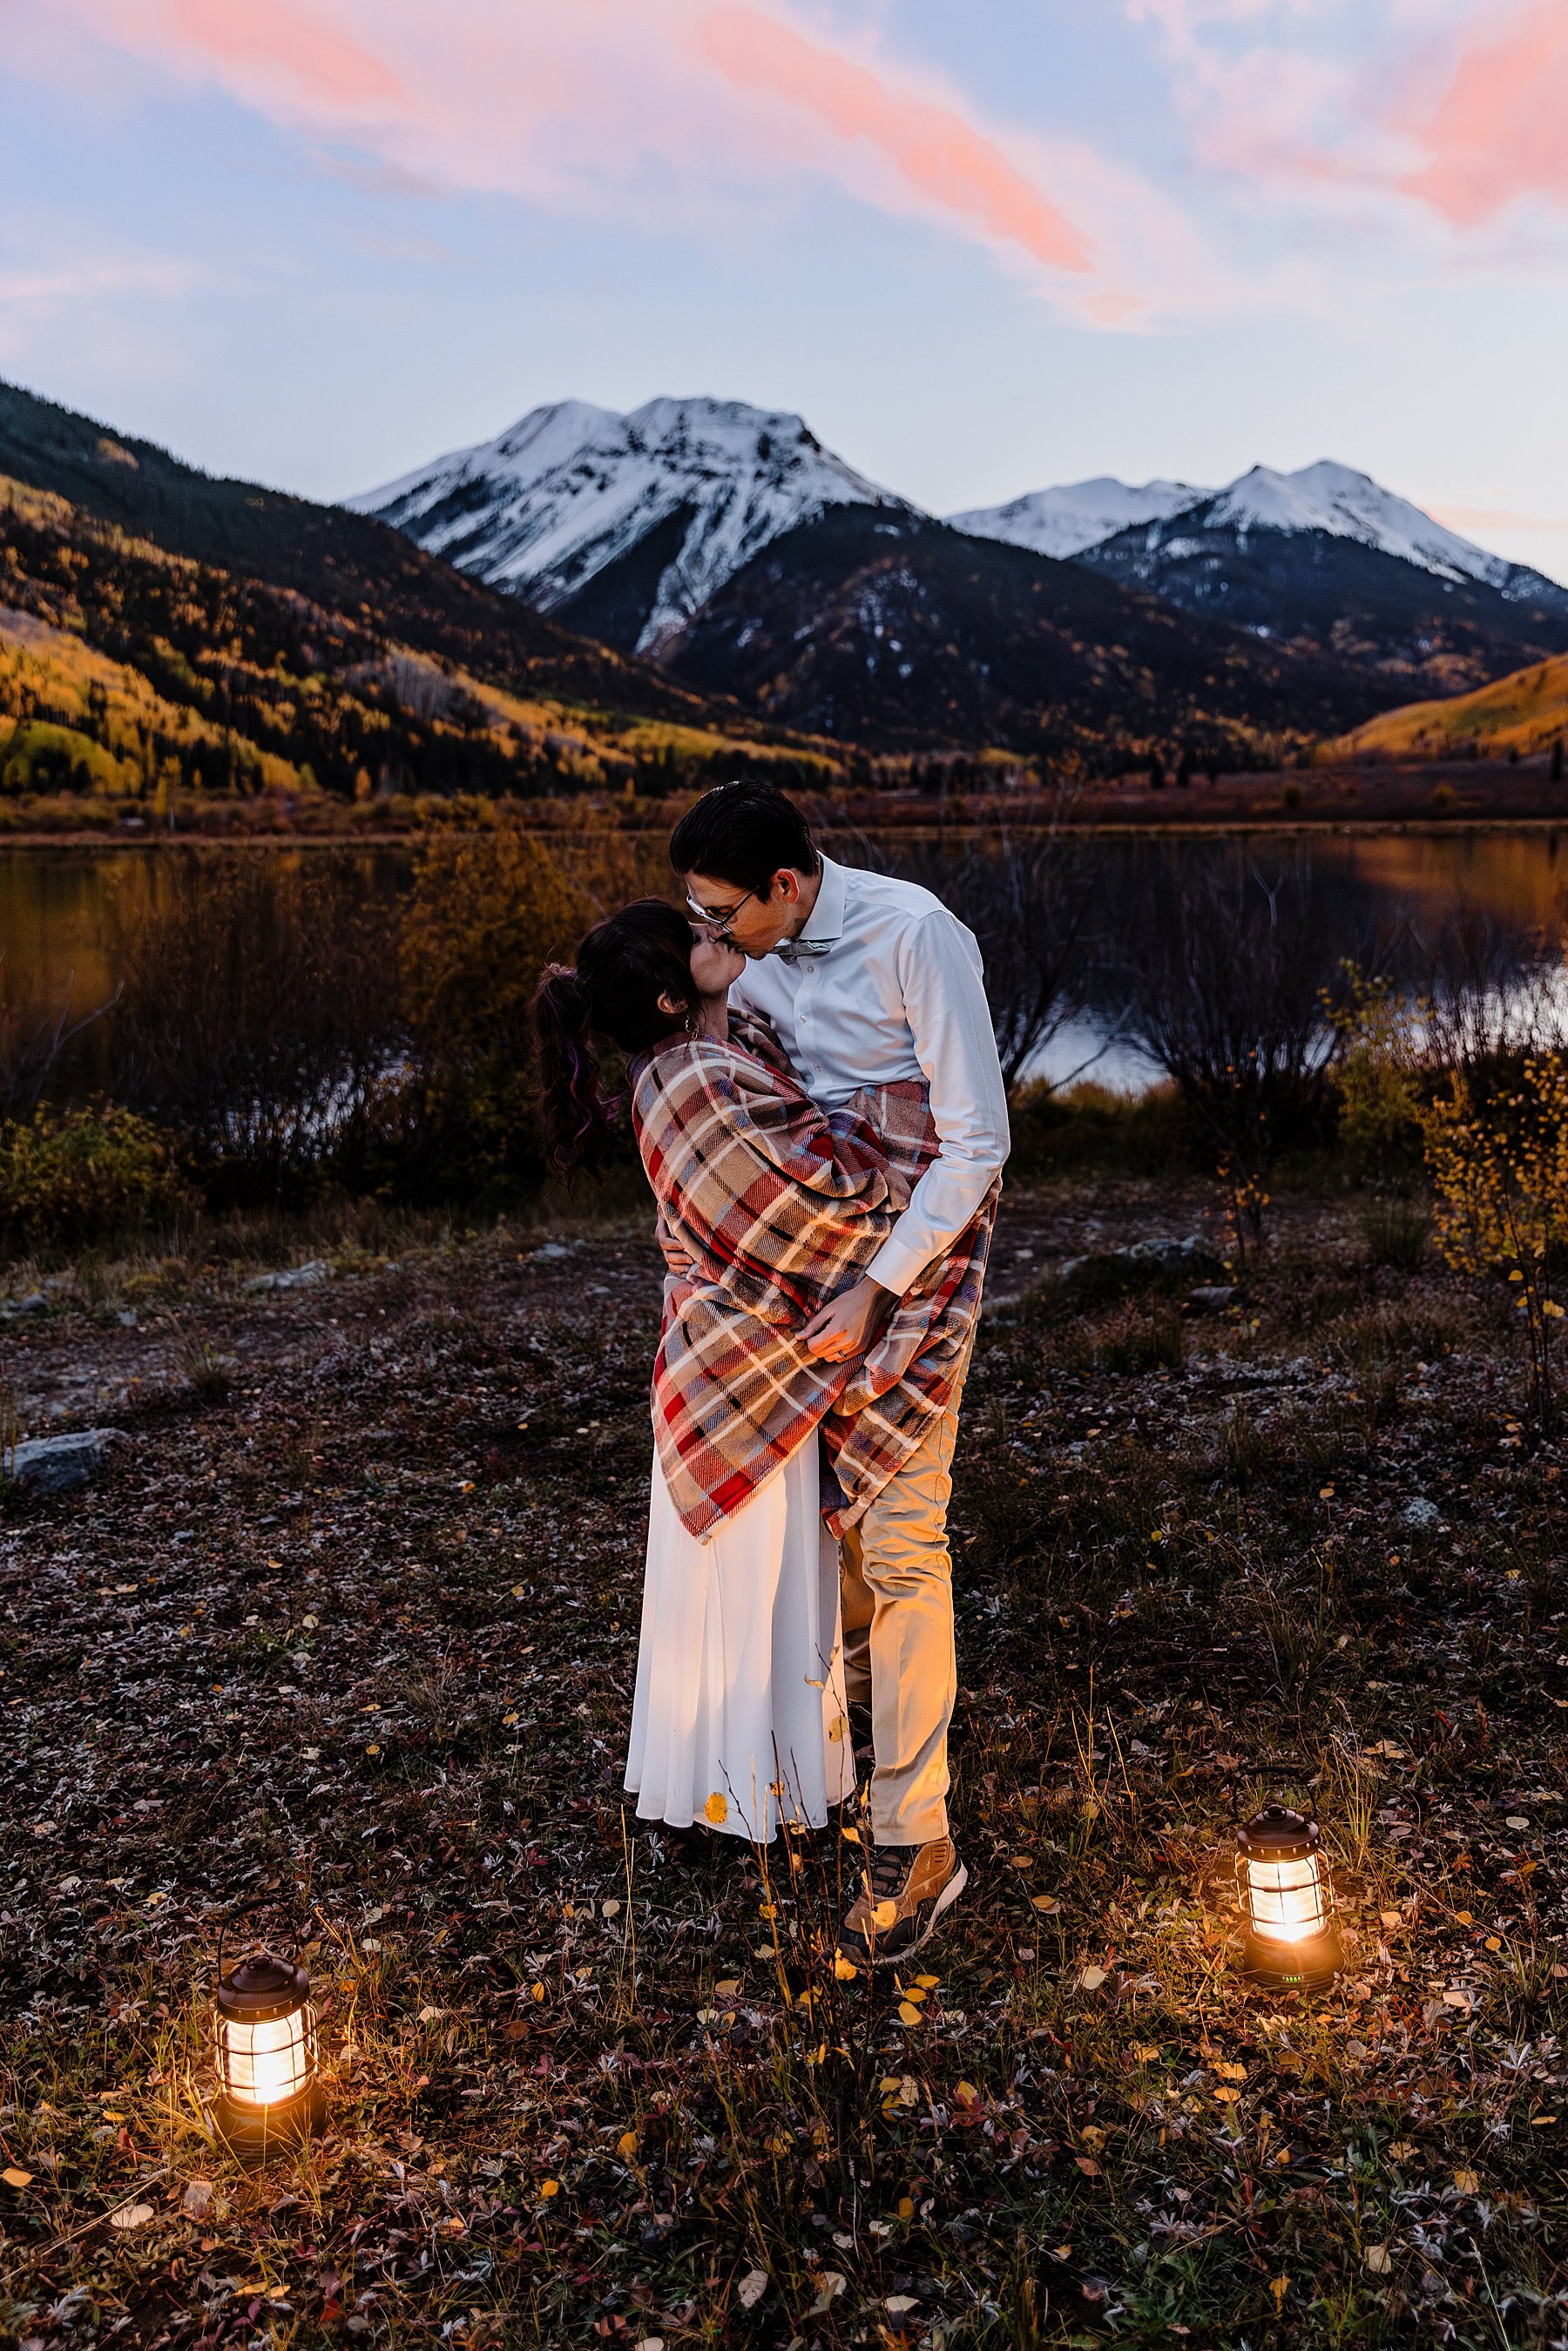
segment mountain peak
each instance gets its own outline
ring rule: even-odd
[[[394,525],[464,570],[569,620],[575,604],[583,625],[610,641],[655,653],[728,578],[775,538],[841,504],[913,508],[823,448],[800,415],[706,396],[660,396],[626,415],[572,400],[535,410],[493,441],[449,455],[349,504]]]
[[[1513,601],[1562,598],[1563,590],[1527,567],[1514,564],[1467,540],[1366,474],[1337,460],[1323,458],[1290,473],[1258,463],[1219,490],[1158,479],[1135,487],[1106,476],[1030,493],[999,507],[954,515],[953,526],[974,535],[1000,538],[1061,558],[1084,555],[1103,548],[1125,530],[1149,529],[1151,547],[1178,526],[1184,539],[1195,532],[1317,532],[1358,542],[1449,581],[1478,580]]]
[[[1163,519],[1211,494],[1194,486],[1158,478],[1134,487],[1108,475],[1023,495],[999,507],[967,510],[949,517],[953,528],[977,537],[996,538],[1059,559],[1067,559],[1131,526]]]

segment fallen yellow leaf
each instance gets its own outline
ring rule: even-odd
[[[1464,2195],[1474,2196],[1479,2192],[1479,2183],[1478,2175],[1473,2170],[1461,2169],[1454,2171],[1453,2183],[1457,2190]]]
[[[559,2193],[561,2184],[554,2179],[548,2179],[541,2183],[539,2192],[541,2197],[548,2199],[552,2199]]]
[[[635,2160],[638,2151],[639,2143],[636,2130],[628,2129],[617,2142],[617,2150],[624,2161],[631,2163]]]
[[[16,2189],[21,2189],[31,2184],[34,2175],[17,2167],[12,2166],[5,2168],[0,2174],[5,2184]]]
[[[835,1953],[834,1965],[834,1975],[836,1980],[842,1982],[853,1981],[858,1977],[858,1970],[854,1963],[848,1959],[842,1952]]]
[[[1040,1912],[1048,1914],[1058,1911],[1061,1907],[1058,1898],[1052,1896],[1041,1894],[1036,1894],[1030,1897],[1033,1907]]]
[[[704,1807],[704,1814],[710,1823],[716,1826],[724,1823],[727,1820],[728,1806],[727,1798],[720,1791],[709,1793]]]
[[[898,2012],[899,2021],[906,2027],[918,2026],[922,2021],[921,2009],[911,2001],[906,2000],[900,2003]]]

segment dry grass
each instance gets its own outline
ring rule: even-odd
[[[101,1489],[11,1512],[0,1531],[0,1664],[16,1800],[0,1835],[0,2154],[25,2185],[0,2187],[0,2330],[27,2345],[1551,2345],[1564,2338],[1563,1821],[1565,1787],[1560,1462],[1515,1440],[1513,1337],[1445,1273],[1369,1271],[1356,1235],[1314,1212],[1231,1318],[1188,1320],[1176,1362],[1103,1347],[1105,1302],[1061,1285],[989,1318],[972,1380],[956,1511],[962,1675],[955,1816],[973,1888],[924,1967],[890,1984],[833,1979],[831,1921],[857,1847],[832,1833],[766,1853],[639,1825],[618,1791],[634,1646],[655,1277],[647,1240],[613,1220],[538,1259],[536,1234],[316,1228],[289,1256],[338,1255],[338,1279],[299,1293],[246,1295],[250,1252],[100,1264],[8,1332],[11,1384],[32,1418],[75,1377],[113,1386],[134,1444]],[[308,2150],[256,2176],[237,2168],[207,2121],[210,1961],[222,1909],[258,1896],[301,1920],[324,2009],[329,2124]],[[1238,1978],[1228,1824],[1236,1804],[1310,1792],[1328,1837],[1353,1964],[1325,1997],[1258,1993]],[[1012,1194],[1006,1238],[1045,1255],[1080,1203]],[[1362,1410],[1362,1345],[1397,1386],[1397,1414]],[[1169,1219],[1099,1183],[1094,1213]],[[230,1370],[227,1393],[201,1383],[199,1349]]]

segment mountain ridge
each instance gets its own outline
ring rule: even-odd
[[[458,568],[572,623],[584,600],[622,649],[656,655],[700,606],[772,538],[838,504],[859,504],[910,512],[909,503],[873,483],[820,444],[798,414],[698,396],[654,399],[625,415],[571,400],[536,409],[490,441],[460,450],[347,502],[351,510],[386,520]],[[664,559],[651,580],[636,551],[653,533],[663,534]]]
[[[115,528],[143,535],[166,551],[262,580],[405,639],[417,649],[493,675],[504,684],[674,719],[704,716],[661,674],[471,580],[382,523],[241,479],[210,475],[150,443],[0,379],[0,474],[68,501]]]
[[[752,715],[831,739],[861,739],[888,749],[1004,747],[1086,774],[1119,773],[1135,766],[1235,769],[1345,728],[1399,697],[1400,689],[1339,660],[1269,645],[1221,621],[1197,619],[1079,566],[959,532],[928,516],[893,517],[846,506],[772,542],[696,613],[665,656],[672,675],[705,692],[723,686]]]
[[[1062,555],[1086,554],[1145,524],[1176,528],[1187,518],[1194,528],[1270,529],[1350,538],[1451,580],[1472,577],[1517,602],[1561,598],[1568,610],[1568,590],[1544,574],[1484,549],[1355,468],[1324,458],[1288,474],[1257,464],[1220,488],[1207,488],[1157,479],[1136,488],[1108,475],[1030,493],[997,507],[970,509],[949,517],[956,528]],[[1111,526],[1096,536],[1086,536],[1102,518]]]

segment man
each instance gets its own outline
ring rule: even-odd
[[[818,852],[804,817],[780,792],[741,781],[711,789],[676,826],[670,851],[694,913],[749,958],[730,1001],[770,1020],[812,1099],[831,1111],[863,1086],[923,1081],[940,1148],[871,1269],[809,1323],[804,1337],[820,1357],[837,1363],[863,1353],[890,1308],[977,1218],[993,1191],[1009,1147],[1006,1099],[975,938],[933,894],[911,883],[840,865]],[[950,1561],[946,1523],[961,1380],[951,1405],[843,1540],[841,1561],[845,1668],[852,1720],[870,1720],[872,1853],[863,1884],[841,1925],[839,1949],[852,1963],[892,1964],[919,1948],[967,1880],[949,1833],[947,1737],[956,1687]]]

